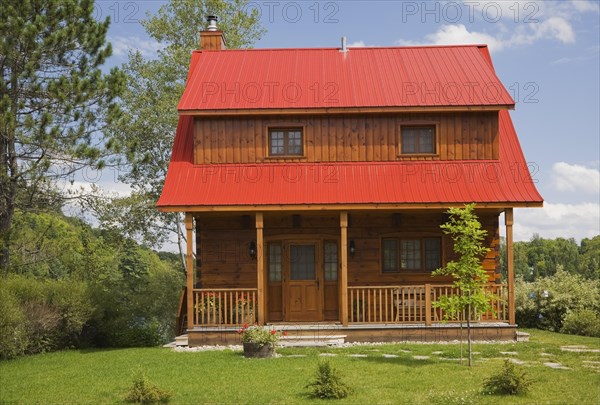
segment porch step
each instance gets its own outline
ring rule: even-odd
[[[316,347],[339,346],[344,344],[345,342],[346,335],[321,335],[323,336],[315,335],[290,335],[286,336],[282,336],[277,344],[282,347]]]
[[[177,336],[175,339],[175,346],[188,346],[188,335],[186,334],[182,334],[184,335]]]
[[[529,340],[530,334],[525,332],[519,331],[517,331],[516,334],[516,341],[519,342],[529,342]]]

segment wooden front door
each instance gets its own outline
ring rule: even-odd
[[[285,246],[284,283],[284,293],[285,321],[319,321],[323,319],[321,283],[322,285],[322,266],[319,266],[319,243],[315,242],[302,241],[300,242],[288,242]]]

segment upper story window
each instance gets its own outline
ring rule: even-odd
[[[435,238],[417,238],[413,239],[397,238],[384,238],[382,241],[382,272],[387,273],[393,273],[403,271],[431,271],[435,270],[441,266],[441,238],[433,237]]]
[[[401,126],[401,154],[436,154],[435,126]]]
[[[301,127],[296,128],[269,128],[268,132],[269,142],[269,156],[303,156],[304,153],[303,148],[303,131]]]

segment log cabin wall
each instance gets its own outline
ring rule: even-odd
[[[355,241],[356,251],[354,257],[349,257],[348,266],[348,285],[353,286],[397,284],[418,284],[444,282],[442,278],[433,279],[429,272],[415,273],[402,272],[396,273],[381,273],[381,236],[413,237],[418,236],[442,236],[439,226],[447,219],[442,212],[420,212],[408,211],[394,217],[392,213],[365,212],[351,213],[347,239]],[[255,288],[257,280],[256,263],[249,255],[249,243],[257,238],[253,215],[222,215],[217,217],[197,218],[197,231],[200,236],[196,251],[200,253],[200,265],[197,271],[196,285],[205,288]],[[272,240],[311,238],[323,240],[340,240],[339,214],[291,213],[264,214],[264,236],[267,243]],[[500,279],[499,244],[499,232],[498,213],[479,212],[479,218],[488,233],[485,243],[491,250],[484,260],[483,265],[492,283]],[[451,238],[443,236],[442,247],[442,262],[454,259]],[[294,222],[293,214],[299,215],[300,222]]]
[[[498,137],[498,112],[441,112],[437,113],[418,113],[355,115],[334,115],[278,116],[274,117],[258,116],[213,118],[197,117],[195,123],[195,164],[281,162],[339,162],[364,161],[498,159],[499,144]],[[273,159],[268,157],[267,128],[277,126],[302,126],[304,130],[304,157],[291,159]],[[400,129],[402,125],[419,125],[423,124],[435,125],[437,149],[434,156],[399,156]]]
[[[200,264],[197,268],[196,286],[203,288],[256,288],[257,282],[256,261],[250,257],[249,252],[250,242],[256,240],[256,233],[254,215],[236,215],[232,216],[222,216],[207,218],[196,218],[196,231],[200,236],[197,241],[196,252],[200,252]]]
[[[383,285],[403,285],[447,282],[451,283],[451,278],[438,277],[433,279],[430,272],[415,272],[401,271],[397,273],[381,273],[381,240],[383,236],[408,238],[421,237],[442,237],[442,263],[457,259],[453,251],[452,241],[450,237],[442,234],[439,226],[448,219],[444,213],[406,212],[398,215],[374,213],[370,214],[351,214],[351,224],[348,229],[348,239],[354,241],[356,248],[356,252],[353,258],[349,258],[348,267],[348,286]],[[482,226],[488,233],[484,243],[491,249],[483,261],[483,266],[488,274],[490,282],[495,282],[500,279],[499,244],[499,232],[498,213],[478,213]]]

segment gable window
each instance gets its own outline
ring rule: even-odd
[[[432,154],[436,153],[435,130],[435,126],[401,126],[401,154]]]
[[[303,156],[303,132],[302,128],[270,128],[268,132],[269,142],[269,156]]]
[[[384,238],[381,245],[382,253],[382,272],[387,273],[394,273],[402,271],[431,271],[435,270],[441,266],[441,238]]]

